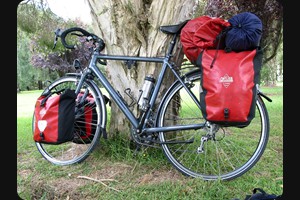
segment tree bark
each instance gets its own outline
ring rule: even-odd
[[[196,6],[194,0],[171,0],[173,1],[150,0],[88,0],[91,9],[91,13],[93,21],[93,29],[96,34],[102,37],[106,44],[104,52],[110,55],[119,55],[142,56],[152,57],[159,56],[164,56],[165,52],[171,38],[165,34],[159,31],[159,26],[166,25],[176,24],[185,20],[193,17],[193,7]],[[146,75],[151,74],[157,75],[160,70],[161,64],[138,62],[129,70],[123,61],[109,61],[106,67],[108,79],[128,104],[133,101],[123,92],[129,87],[132,94],[137,101]],[[110,135],[117,133],[128,133],[130,128],[130,122],[126,119],[124,114],[118,109],[114,102],[111,105],[111,114],[109,130]],[[182,61],[183,55],[179,42],[174,52],[174,62],[180,65]],[[161,89],[160,97],[170,85],[174,79],[171,74],[167,74],[166,81]],[[137,104],[132,109],[133,113],[137,115]]]

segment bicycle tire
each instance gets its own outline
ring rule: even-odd
[[[217,131],[216,136],[216,141],[210,140],[203,143],[204,151],[199,153],[197,150],[201,143],[201,137],[205,135],[209,129],[205,128],[198,130],[190,130],[170,132],[159,132],[159,138],[161,142],[168,142],[176,140],[187,140],[194,139],[194,143],[164,144],[161,145],[164,153],[172,165],[184,175],[197,178],[201,178],[205,180],[230,180],[238,177],[242,175],[252,168],[258,161],[262,155],[266,147],[269,136],[269,118],[266,106],[259,95],[256,102],[256,110],[255,117],[249,125],[243,128],[215,126]],[[168,125],[191,124],[205,123],[205,121],[200,110],[188,95],[178,80],[170,88],[163,98],[158,111],[156,125],[161,128]],[[199,70],[186,75],[186,79],[190,81],[191,90],[199,100],[199,89],[201,76]],[[173,111],[177,109],[177,117],[168,112]],[[180,107],[177,106],[180,102]],[[177,105],[174,107],[171,105]]]
[[[92,121],[91,125],[95,131],[93,136],[89,140],[85,139],[78,142],[79,132],[83,130],[82,127],[85,127],[85,122],[81,120],[80,122],[75,120],[73,131],[75,137],[77,133],[77,142],[73,141],[68,142],[57,145],[40,143],[41,142],[35,142],[37,149],[46,160],[56,165],[69,165],[81,162],[86,159],[95,148],[99,144],[100,136],[102,132],[103,123],[105,119],[106,113],[105,104],[103,107],[103,99],[99,98],[103,97],[99,90],[92,81],[87,80],[83,84],[81,91],[88,90],[91,96],[95,99],[95,103],[91,109],[97,113],[97,118]],[[67,76],[56,80],[49,85],[45,90],[51,90],[49,91],[64,89],[68,88],[76,90],[75,89],[79,79],[74,76]],[[33,114],[32,125],[32,129],[34,133],[34,123],[35,119]],[[83,117],[78,116],[80,120]],[[78,105],[78,101],[76,101],[76,105]]]

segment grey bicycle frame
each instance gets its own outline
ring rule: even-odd
[[[153,108],[156,99],[159,91],[166,71],[168,66],[186,90],[198,107],[200,113],[200,106],[199,102],[195,96],[190,90],[177,72],[169,62],[173,49],[175,45],[176,35],[173,35],[173,38],[171,42],[166,56],[162,58],[158,57],[145,57],[125,56],[121,56],[101,54],[98,52],[94,52],[93,54],[87,70],[83,73],[78,85],[81,85],[86,75],[92,71],[98,79],[103,86],[107,91],[118,106],[125,115],[135,129],[139,129],[143,132],[147,133],[156,132],[167,132],[177,130],[181,130],[196,129],[203,128],[204,123],[187,125],[178,125],[162,127],[145,128],[144,121],[150,116],[150,112]],[[138,120],[129,108],[128,105],[126,105],[107,79],[99,69],[96,65],[97,59],[108,60],[117,60],[130,61],[151,62],[162,63],[162,67],[160,72],[156,83],[149,103],[150,107],[146,112],[143,120]]]

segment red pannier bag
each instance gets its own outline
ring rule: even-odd
[[[35,142],[50,144],[60,144],[65,142],[72,141],[74,136],[73,133],[73,129],[75,117],[75,103],[76,95],[74,90],[66,89],[65,91],[59,92],[54,92],[58,94],[55,95],[49,91],[42,94],[37,100],[35,105],[34,114],[34,123],[33,138]]]
[[[97,119],[96,104],[94,99],[90,93],[86,96],[82,102],[81,99],[84,95],[84,93],[79,93],[77,100],[77,104],[75,114],[75,118],[74,131],[75,135],[73,141],[74,143],[81,144],[86,144],[90,143],[93,139],[96,130],[97,124]]]
[[[183,51],[186,56],[191,62],[191,63],[195,64],[198,57],[201,51],[208,48],[213,49],[217,48],[218,42],[217,37],[221,32],[221,31],[230,26],[229,22],[221,18],[211,17],[205,15],[190,20],[186,24],[181,31],[180,38],[181,43],[183,47]],[[219,49],[223,48],[220,45]]]
[[[224,50],[211,50],[207,49],[200,53],[199,58],[199,64],[202,76],[201,80],[200,95],[200,104],[203,117],[207,120],[211,122],[223,125],[244,127],[250,124],[252,119],[255,117],[255,112],[257,96],[257,89],[260,79],[260,73],[262,62],[262,52],[261,47],[250,51],[232,52],[227,52]],[[218,51],[216,57],[216,51]]]

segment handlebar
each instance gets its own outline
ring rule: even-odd
[[[92,41],[97,44],[97,49],[99,52],[103,50],[105,48],[105,44],[103,40],[96,35],[85,30],[79,27],[73,27],[62,31],[59,29],[58,28],[55,32],[55,38],[54,45],[53,49],[54,49],[58,38],[59,36],[61,39],[61,41],[64,47],[70,49],[75,49],[75,45],[71,45],[66,42],[66,37],[68,34],[75,35],[81,37],[85,36],[87,37],[86,40],[88,41]],[[74,33],[76,32],[80,32],[82,34]]]

